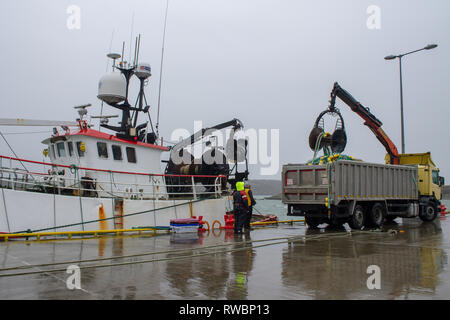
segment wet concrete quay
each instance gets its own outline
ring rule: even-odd
[[[275,227],[258,228],[241,236],[234,236],[232,232],[219,230],[202,234],[170,234],[153,237],[142,235],[66,240],[33,241],[13,240],[0,243],[0,299],[272,299],[448,299],[450,295],[450,278],[447,253],[450,248],[450,221],[446,218],[438,218],[434,223],[423,223],[418,219],[397,219],[395,224],[386,225],[381,231],[350,232],[346,229],[334,230],[328,229],[312,230],[300,223]],[[67,262],[80,267],[80,289],[69,290],[66,283],[71,274],[65,272],[69,264],[54,264],[59,262]],[[381,289],[367,289],[368,276],[367,269],[371,264],[380,267]],[[31,273],[12,276],[15,273]],[[103,259],[115,256],[120,258]]]

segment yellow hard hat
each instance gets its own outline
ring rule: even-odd
[[[242,182],[236,182],[236,190],[239,191],[243,191],[244,189],[244,182],[240,181]]]

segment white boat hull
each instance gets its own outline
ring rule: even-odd
[[[224,214],[230,210],[231,201],[227,195],[217,199],[196,200],[140,200],[124,199],[119,211],[111,198],[92,198],[14,190],[1,188],[0,203],[0,232],[6,232],[10,233],[28,230],[35,231],[43,230],[48,231],[73,231],[90,230],[129,229],[140,226],[169,226],[171,219],[187,218],[203,216],[203,220],[208,222],[210,226],[217,220],[224,226]],[[123,216],[123,219],[117,218],[118,213]],[[118,219],[124,223],[117,224]],[[100,219],[108,219],[101,221],[96,221]],[[220,226],[216,222],[215,227]]]

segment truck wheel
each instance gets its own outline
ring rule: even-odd
[[[385,214],[385,210],[384,206],[380,203],[376,203],[373,205],[367,220],[369,226],[372,227],[380,227],[383,225]]]
[[[365,220],[364,215],[364,211],[362,206],[358,205],[355,208],[353,213],[349,220],[349,224],[352,229],[355,229],[360,230],[363,228]]]
[[[313,228],[318,228],[316,227],[320,224],[320,220],[319,219],[315,217],[311,217],[310,215],[306,214],[305,217],[305,221],[308,226],[308,227]]]
[[[434,220],[436,218],[438,211],[437,213],[437,208],[435,204],[430,202],[425,206],[424,207],[419,216],[423,222],[424,221],[429,222]]]

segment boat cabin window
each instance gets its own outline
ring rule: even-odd
[[[82,142],[80,141],[79,141],[77,142],[76,143],[78,156],[80,157],[84,157],[84,154],[85,152],[81,150],[81,146]]]
[[[120,160],[124,159],[122,157],[121,147],[118,145],[112,145],[112,149],[113,159],[116,160]]]
[[[73,142],[70,141],[68,142],[67,143],[69,155],[71,158],[73,155]]]
[[[108,158],[108,155],[107,144],[103,142],[97,142],[98,156],[101,158]]]
[[[66,152],[65,149],[64,142],[60,142],[56,144],[57,148],[58,157],[64,157],[66,156]]]
[[[132,163],[136,163],[137,162],[135,148],[130,147],[126,147],[126,151],[128,162]]]

